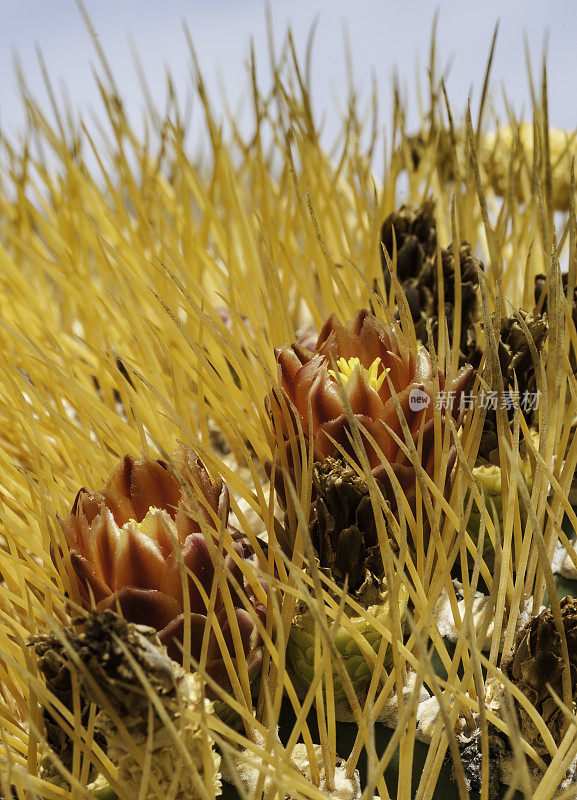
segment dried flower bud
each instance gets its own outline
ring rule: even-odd
[[[354,592],[371,576],[382,577],[383,567],[377,535],[374,511],[366,482],[343,459],[338,457],[327,459],[313,468],[313,481],[316,492],[316,501],[311,529],[311,538],[317,552],[321,568],[325,569],[341,586],[347,578],[349,590]]]
[[[95,724],[98,731],[105,737],[109,756],[118,769],[118,782],[126,797],[139,797],[142,780],[148,780],[147,798],[163,798],[168,794],[180,800],[216,795],[220,793],[219,767],[220,761],[206,727],[206,719],[212,712],[212,704],[203,698],[201,681],[199,675],[187,673],[168,657],[153,629],[128,623],[110,610],[78,621],[84,629],[79,634],[69,628],[64,630],[62,637],[53,635],[33,637],[32,642],[42,658],[59,661],[68,672],[76,671],[84,702],[95,702],[100,708]],[[159,714],[153,699],[160,703],[174,730],[169,729]],[[150,775],[146,778],[145,761],[150,753]],[[68,649],[73,651],[83,668],[78,668]],[[115,716],[120,719],[128,734],[116,725]],[[185,748],[188,758],[183,757],[180,747]]]
[[[522,317],[529,331],[530,341],[528,339],[516,314],[501,320],[500,334],[498,342],[498,352],[504,391],[508,392],[510,397],[515,388],[516,381],[519,394],[519,402],[528,425],[532,424],[536,412],[535,401],[537,390],[537,382],[530,342],[534,345],[538,355],[545,345],[548,333],[548,322],[542,314],[530,314],[520,308],[517,313]],[[493,460],[498,447],[497,426],[497,415],[495,407],[488,407],[479,450],[479,455],[488,461]],[[514,413],[514,406],[512,402],[507,409],[510,419]]]
[[[393,228],[397,244],[397,275],[409,307],[417,338],[426,344],[428,340],[427,324],[430,320],[434,344],[438,347],[440,325],[446,321],[450,344],[453,337],[453,320],[456,301],[456,289],[454,245],[441,250],[441,266],[443,277],[442,291],[444,303],[443,315],[440,319],[436,223],[433,213],[434,205],[428,200],[418,210],[407,205],[387,217],[381,231],[381,245],[393,259]],[[474,255],[468,242],[462,241],[459,246],[459,256],[461,279],[460,366],[466,363],[478,364],[482,354],[476,343],[475,323],[478,319],[478,269],[483,270],[483,265]],[[390,290],[391,279],[385,256],[381,253],[386,289]]]
[[[546,319],[548,314],[548,283],[547,276],[543,274],[537,274],[535,278],[534,292],[535,306],[534,315],[537,316],[540,312]],[[573,324],[577,327],[577,285],[573,289],[573,297],[568,296],[568,273],[563,273],[561,277],[561,282],[563,293],[568,300],[570,305]],[[572,347],[569,356],[573,370],[577,373],[577,357],[574,349]]]
[[[484,270],[483,263],[473,254],[470,244],[464,240],[459,244],[459,257],[461,281],[461,335],[479,319],[479,298],[478,294],[479,278],[479,272]],[[456,279],[455,275],[456,265],[454,250],[454,243],[441,251],[445,312],[451,314],[451,324],[448,323],[449,332],[452,333],[452,321],[456,300]]]
[[[570,724],[552,695],[549,686],[563,699],[563,673],[567,666],[561,651],[561,638],[556,628],[553,615],[550,609],[546,609],[533,618],[516,633],[513,651],[502,660],[501,668],[504,674],[517,685],[534,706],[551,732],[554,740],[559,746]],[[561,602],[561,611],[569,655],[570,680],[573,702],[577,701],[577,600],[566,596]],[[527,712],[517,703],[521,729],[524,735],[538,751],[547,754],[548,750]]]
[[[384,222],[381,229],[381,242],[389,257],[392,261],[394,249],[393,241],[396,242],[396,255],[397,278],[403,283],[412,278],[416,278],[433,263],[436,256],[437,244],[437,236],[436,221],[434,215],[434,202],[427,201],[418,208],[406,205],[402,206],[400,210],[389,215]],[[381,256],[387,292],[390,288],[390,275],[384,254],[381,249]]]
[[[34,637],[33,642],[39,670],[44,677],[48,689],[70,712],[74,711],[74,696],[71,670],[69,665],[61,656],[61,640],[55,635]],[[42,711],[48,745],[66,768],[71,771],[73,763],[73,740],[59,723],[49,707],[45,706]],[[42,766],[42,772],[47,779],[60,783],[59,774],[54,768],[50,760],[46,759]],[[81,725],[87,726],[90,708],[85,698],[81,697]],[[106,750],[106,738],[99,732],[95,733],[95,742],[101,749]],[[89,780],[95,778],[95,767],[91,764]]]

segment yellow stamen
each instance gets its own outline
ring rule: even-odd
[[[160,510],[153,506],[150,506],[146,515],[139,523],[135,518],[130,518],[122,527],[123,530],[127,530],[131,528],[135,527],[143,534],[150,538],[155,538],[157,526],[156,518]]]
[[[344,358],[340,358],[336,361],[339,377],[345,387],[356,368],[360,369],[368,385],[378,392],[383,384],[386,376],[390,370],[390,368],[383,369],[380,375],[378,374],[381,363],[381,359],[377,356],[368,369],[362,366],[358,357],[353,357],[348,360]],[[329,374],[337,381],[337,373],[333,370],[329,370]]]

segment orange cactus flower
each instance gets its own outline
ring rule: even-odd
[[[416,444],[423,424],[422,464],[429,474],[434,474],[434,415],[437,392],[434,369],[428,351],[422,346],[413,346],[396,323],[384,324],[366,310],[361,310],[344,326],[335,314],[329,317],[320,333],[313,352],[296,345],[277,348],[276,353],[281,391],[276,393],[269,407],[275,429],[290,462],[290,448],[300,425],[306,440],[311,436],[315,461],[322,461],[335,453],[335,442],[352,455],[351,432],[339,384],[343,386],[349,406],[360,427],[368,460],[373,473],[386,487],[390,483],[382,460],[388,462],[408,497],[414,496],[415,472],[412,464],[394,437],[405,440],[391,387],[396,394],[402,415]],[[460,396],[471,380],[473,368],[464,367],[449,387],[442,372],[438,371],[438,387],[451,398],[454,411],[458,413]]]
[[[231,546],[240,558],[258,563],[252,548],[237,530],[228,525],[229,495],[223,480],[213,482],[201,461],[192,451],[182,448],[175,473],[164,461],[125,455],[102,490],[92,492],[84,488],[79,491],[69,515],[60,521],[78,582],[82,603],[89,609],[94,602],[97,611],[120,609],[127,621],[153,626],[175,660],[181,659],[179,646],[186,624],[191,628],[191,655],[199,661],[207,610],[202,592],[190,574],[185,584],[190,612],[186,618],[181,563],[195,576],[206,595],[210,595],[215,573],[212,557],[199,520],[199,511],[206,524],[216,530],[223,524],[229,528],[234,540]],[[257,671],[262,658],[257,627],[235,591],[230,587],[250,674]],[[253,589],[228,552],[224,557],[224,576],[234,576],[254,606],[262,620],[267,608],[257,602]],[[223,659],[215,638],[211,632],[206,670],[222,684],[229,686]],[[215,612],[234,657],[230,629],[219,592]]]

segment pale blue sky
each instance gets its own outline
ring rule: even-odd
[[[134,38],[154,96],[161,105],[165,90],[164,65],[169,66],[182,97],[190,85],[189,59],[180,20],[187,20],[210,91],[217,94],[219,72],[231,101],[237,100],[245,86],[249,38],[253,36],[262,76],[268,68],[264,3],[256,0],[86,0],[85,4],[111,63],[118,84],[131,112],[137,112],[142,103],[127,39]],[[535,66],[540,60],[545,31],[549,30],[550,117],[553,124],[577,128],[575,89],[577,74],[577,5],[567,0],[484,1],[440,0],[439,7],[439,47],[441,64],[453,58],[447,86],[455,112],[463,112],[471,87],[474,114],[477,107],[485,65],[495,21],[502,21],[493,72],[493,87],[498,97],[504,84],[518,111],[529,106],[522,32],[526,30]],[[314,17],[319,16],[313,63],[314,103],[319,112],[334,107],[334,98],[346,99],[346,80],[342,29],[345,22],[349,30],[357,86],[367,95],[373,69],[381,90],[381,123],[389,120],[391,74],[395,67],[406,85],[416,112],[415,71],[417,57],[423,69],[427,61],[431,24],[436,4],[411,0],[325,0],[272,0],[271,6],[277,43],[290,20],[300,54],[304,52],[306,38]],[[29,84],[41,99],[45,96],[35,53],[35,43],[40,44],[53,80],[65,82],[73,104],[82,110],[99,105],[90,65],[96,61],[93,46],[74,0],[0,0],[0,68],[2,76],[0,95],[0,125],[11,132],[23,124],[12,63],[13,51],[20,55]]]

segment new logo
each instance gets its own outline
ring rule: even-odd
[[[409,407],[411,411],[415,412],[426,409],[429,405],[431,401],[431,398],[429,394],[421,389],[415,388],[410,391],[409,396]]]

